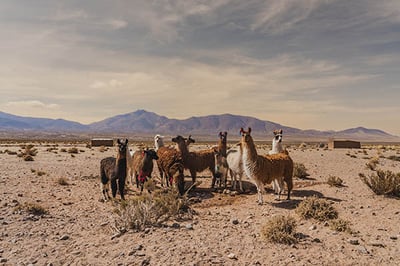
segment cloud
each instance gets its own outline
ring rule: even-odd
[[[109,88],[107,87],[115,88],[120,87],[124,84],[122,82],[115,79],[111,79],[111,80],[105,82],[103,81],[97,81],[97,80],[92,83],[89,87],[95,89]]]
[[[107,21],[106,20],[106,24],[110,25],[113,29],[120,29],[124,28],[128,26],[128,22],[124,20],[116,19],[112,19]]]
[[[46,104],[38,100],[28,100],[26,101],[11,101],[6,103],[5,105],[6,107],[15,108],[24,108],[43,109],[57,109],[61,107],[57,104]]]

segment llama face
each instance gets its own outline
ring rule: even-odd
[[[164,136],[158,135],[157,134],[154,138],[154,140],[157,148],[158,145],[158,147],[162,147],[164,143],[163,144],[163,140]]]
[[[273,142],[278,143],[282,142],[283,134],[283,133],[282,129],[278,130],[274,130],[273,135],[274,133],[274,137]]]
[[[227,139],[227,132],[226,131],[224,132],[220,132],[219,135],[220,140],[221,138],[222,143],[226,143]]]
[[[173,138],[172,137],[172,142],[179,143],[186,141],[187,139],[179,135],[177,137]]]
[[[124,140],[126,141],[122,141],[119,139],[117,140],[118,146],[118,152],[121,154],[126,154],[126,152],[128,145],[128,139]]]
[[[249,142],[251,139],[251,134],[250,136],[251,130],[250,126],[246,132],[242,127],[240,131],[242,138],[242,140],[246,141],[244,142]]]
[[[152,149],[148,150],[145,150],[144,153],[152,159],[154,160],[158,160],[160,158],[156,155],[158,154],[153,150]]]

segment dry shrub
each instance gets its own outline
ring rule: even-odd
[[[343,232],[352,233],[353,231],[350,227],[350,222],[339,218],[337,219],[335,219],[329,222],[329,227],[333,230],[337,231],[338,232]]]
[[[377,170],[376,174],[370,175],[368,178],[364,175],[360,175],[360,177],[365,184],[377,195],[384,195],[391,196],[400,197],[400,173],[396,174],[390,171]]]
[[[386,157],[389,159],[395,161],[400,161],[400,156],[390,155],[392,156]]]
[[[375,157],[371,159],[366,165],[369,169],[375,171],[376,169],[376,167],[379,163],[379,157]]]
[[[279,215],[274,217],[262,226],[261,230],[261,234],[263,238],[270,242],[276,243],[287,244],[292,244],[297,242],[297,238],[295,236],[296,223],[294,218],[281,215]]]
[[[12,151],[6,150],[5,152],[9,155],[17,155],[17,152],[16,151]]]
[[[298,206],[295,211],[300,217],[307,219],[313,218],[319,221],[325,221],[335,219],[338,217],[338,213],[332,205],[327,200],[319,198],[313,196],[307,198],[301,202]]]
[[[24,155],[23,157],[24,161],[34,161],[34,158],[30,155]]]
[[[330,175],[327,180],[327,184],[331,186],[340,187],[344,186],[343,185],[343,180],[341,178],[334,176]]]
[[[33,203],[25,203],[22,205],[20,205],[16,207],[16,211],[24,211],[30,214],[36,215],[37,216],[41,216],[49,213],[43,206]]]
[[[79,152],[79,150],[75,147],[70,148],[68,149],[68,153],[73,154],[78,154]]]
[[[67,149],[66,148],[62,148],[61,147],[60,152],[67,152]]]
[[[39,177],[40,176],[46,175],[46,172],[42,171],[36,171],[36,173]]]
[[[294,177],[295,177],[303,179],[308,177],[310,175],[307,172],[307,168],[305,167],[303,163],[294,163],[294,171],[293,173]]]
[[[60,185],[64,186],[68,186],[69,184],[66,178],[65,177],[61,177],[57,179],[57,183]]]
[[[192,209],[190,209],[186,196],[180,198],[179,194],[171,189],[164,190],[158,190],[151,194],[147,194],[135,197],[123,202],[116,211],[118,216],[115,222],[118,229],[131,229],[139,231],[143,231],[145,228],[155,226],[161,226],[162,224],[170,219],[176,219],[191,218],[194,213]]]

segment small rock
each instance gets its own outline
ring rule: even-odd
[[[145,228],[144,233],[147,234],[151,232],[151,229],[149,228]]]
[[[228,258],[231,259],[235,259],[236,261],[237,258],[235,254],[234,253],[230,253],[229,255],[228,253]]]
[[[363,246],[358,246],[357,249],[360,253],[365,254],[369,254],[368,250]]]
[[[396,236],[390,236],[390,239],[393,240],[397,240],[399,238]]]
[[[193,226],[190,222],[188,225],[187,223],[185,227],[187,228],[185,229],[192,230],[193,230]]]
[[[311,241],[317,243],[321,243],[321,240],[319,238],[315,238]]]
[[[383,244],[379,242],[371,242],[370,245],[376,247],[380,247],[384,248],[385,247],[384,244]]]
[[[235,225],[239,224],[239,220],[237,219],[232,219],[232,223]]]
[[[68,240],[69,238],[69,236],[67,235],[63,235],[58,239],[63,240]]]
[[[5,258],[0,257],[0,263],[6,263],[7,261],[7,259]]]
[[[316,230],[317,228],[317,226],[316,225],[312,225],[309,229],[310,230]]]
[[[179,229],[181,227],[179,223],[173,223],[171,226],[172,228]]]
[[[359,245],[359,240],[357,239],[348,239],[348,242],[353,245]]]

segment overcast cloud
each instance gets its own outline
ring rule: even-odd
[[[400,1],[355,0],[351,1],[327,0],[270,1],[260,0],[213,0],[193,1],[181,0],[127,1],[43,1],[3,0],[0,6],[0,52],[2,56],[0,62],[0,110],[18,115],[68,119],[84,123],[90,123],[115,115],[144,109],[173,118],[229,113],[251,116],[303,129],[329,129],[338,130],[359,126],[381,129],[400,136],[400,125],[398,115],[400,111]]]

